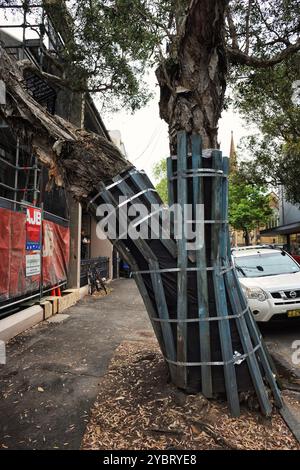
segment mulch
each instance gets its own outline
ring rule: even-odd
[[[100,392],[94,405],[82,443],[82,449],[98,449],[107,450],[116,449],[147,450],[151,449],[162,450],[208,450],[212,449],[253,450],[300,449],[300,446],[277,411],[275,409],[271,418],[265,418],[258,412],[243,408],[240,418],[231,418],[225,403],[220,401],[209,401],[200,394],[194,395],[187,395],[177,389],[169,382],[167,369],[157,344],[154,340],[148,338],[141,342],[124,342],[118,347],[112,360],[107,374],[100,380]]]

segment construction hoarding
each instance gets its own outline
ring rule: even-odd
[[[69,258],[70,236],[69,228],[66,223],[62,223],[59,219],[52,215],[49,221],[46,213],[42,222],[41,209],[33,207],[27,207],[24,211],[18,212],[4,208],[0,208],[0,302],[16,298],[39,291],[41,282],[44,288],[55,286],[67,280],[67,274]]]

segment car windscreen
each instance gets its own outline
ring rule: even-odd
[[[276,275],[299,272],[300,270],[299,266],[285,253],[275,252],[277,253],[259,253],[254,255],[248,256],[235,257],[234,262],[238,276],[241,277],[259,277]]]

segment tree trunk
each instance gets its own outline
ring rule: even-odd
[[[51,115],[30,96],[24,85],[24,80],[21,70],[13,59],[9,57],[4,48],[0,47],[0,78],[6,86],[6,105],[0,105],[0,113],[16,134],[20,137],[21,141],[29,145],[33,152],[44,165],[48,167],[50,179],[60,186],[64,186],[76,199],[83,203],[92,195],[100,190],[98,185],[128,169],[132,166],[114,145],[105,138],[78,128],[59,117]]]
[[[161,89],[160,104],[160,116],[169,124],[170,145],[172,153],[176,153],[176,131],[185,130],[188,134],[197,133],[202,136],[204,148],[218,148],[217,135],[219,118],[222,110],[226,85],[225,78],[227,70],[227,65],[224,38],[224,18],[227,1],[221,0],[194,0],[191,4],[183,31],[174,50],[174,45],[170,47],[170,57],[157,70],[156,74]]]
[[[245,245],[248,246],[250,245],[250,238],[249,231],[246,229],[244,229],[244,233]]]

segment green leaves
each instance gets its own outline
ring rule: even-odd
[[[264,224],[272,214],[272,210],[269,204],[269,198],[264,187],[248,184],[241,179],[239,174],[236,174],[230,177],[229,194],[229,223],[234,229],[241,230],[248,232]]]
[[[241,80],[237,81],[234,87],[236,100],[235,105],[248,123],[256,123],[261,133],[244,140],[244,148],[243,152],[251,155],[252,159],[242,162],[241,171],[247,181],[262,184],[284,184],[286,196],[290,202],[300,203],[300,190],[298,181],[300,177],[300,109],[293,97],[294,91],[294,84],[300,75],[300,57],[299,53],[272,68],[248,71],[248,75]]]
[[[163,159],[153,166],[153,171],[154,177],[157,182],[158,180],[157,186],[156,184],[156,189],[164,203],[168,204],[168,193],[167,172],[167,164],[166,159]]]

